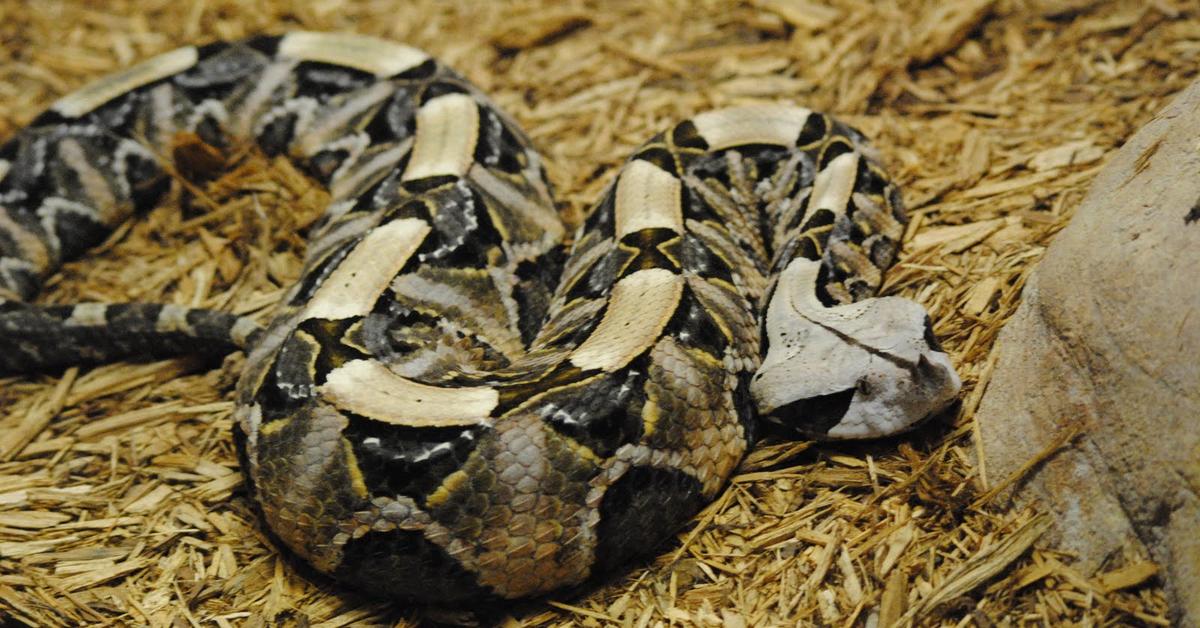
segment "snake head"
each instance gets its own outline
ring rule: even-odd
[[[848,305],[825,306],[816,296],[820,262],[796,258],[781,274],[767,310],[766,329],[768,349],[750,387],[760,417],[802,437],[826,440],[882,437],[905,431],[953,402],[962,384],[947,355],[939,347],[922,306],[901,297],[872,298]]]

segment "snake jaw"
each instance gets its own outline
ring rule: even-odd
[[[923,419],[947,406],[956,396],[962,384],[947,355],[941,351],[927,327],[927,316],[917,303],[898,297],[875,298],[827,308],[815,296],[820,262],[796,258],[783,272],[767,310],[766,333],[769,341],[767,353],[750,387],[761,417],[805,437],[830,440],[884,437],[910,429]]]

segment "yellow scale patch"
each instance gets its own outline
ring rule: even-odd
[[[347,469],[349,473],[352,487],[355,495],[365,500],[369,495],[363,474],[358,464],[357,458],[353,450],[353,445],[344,437],[340,439],[343,449]]]
[[[643,438],[651,436],[655,431],[662,416],[662,410],[658,403],[658,395],[651,390],[647,392],[647,397],[642,410],[643,432]]]
[[[261,436],[271,436],[281,431],[293,422],[293,416],[289,416],[284,418],[274,420],[264,424],[259,428],[258,433]]]
[[[426,499],[425,507],[431,510],[445,504],[458,489],[471,480],[467,473],[461,470],[456,470],[445,478],[441,485]]]

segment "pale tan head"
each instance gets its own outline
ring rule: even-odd
[[[766,330],[769,342],[767,353],[750,386],[761,417],[805,437],[832,440],[882,437],[905,431],[953,402],[962,384],[947,355],[941,351],[928,328],[928,317],[917,303],[898,297],[873,298],[847,305],[827,307],[815,296],[820,262],[797,258],[782,272],[768,308]]]

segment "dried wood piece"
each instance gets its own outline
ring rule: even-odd
[[[1081,140],[1041,151],[1029,159],[1028,166],[1036,171],[1050,170],[1067,166],[1085,164],[1098,160],[1104,155],[1104,149],[1094,145],[1091,140]]]
[[[1024,523],[1010,536],[993,544],[969,559],[946,576],[946,580],[903,616],[903,620],[918,619],[932,612],[945,603],[956,599],[980,586],[998,574],[1030,548],[1037,539],[1051,527],[1051,519],[1043,515],[1037,515]]]
[[[33,409],[27,412],[16,427],[0,444],[0,461],[9,460],[17,455],[45,429],[50,422],[62,409],[78,373],[78,368],[73,367],[66,370],[51,393]]]
[[[538,46],[567,35],[577,30],[592,25],[594,17],[590,13],[579,11],[548,11],[524,15],[512,18],[505,28],[492,37],[492,44],[503,50],[510,51],[521,50]]]
[[[19,511],[15,512],[0,512],[0,526],[28,529],[36,529],[49,528],[70,520],[71,516],[63,513],[44,511]]]
[[[791,25],[811,30],[818,30],[829,26],[842,16],[841,11],[828,5],[806,0],[759,0],[755,5],[777,14]]]
[[[912,53],[912,59],[918,63],[928,63],[956,49],[966,38],[972,30],[976,29],[989,14],[995,4],[995,0],[959,0],[961,1],[937,3],[931,11],[923,15],[918,26],[918,33]]]
[[[921,230],[911,241],[910,247],[915,250],[931,248],[938,248],[948,253],[960,253],[982,242],[1005,225],[1005,219],[995,219],[988,221],[976,222],[960,225]]]
[[[1158,565],[1149,561],[1140,561],[1112,571],[1101,574],[1095,578],[1100,588],[1108,593],[1122,589],[1138,586],[1159,573],[1160,569]]]

